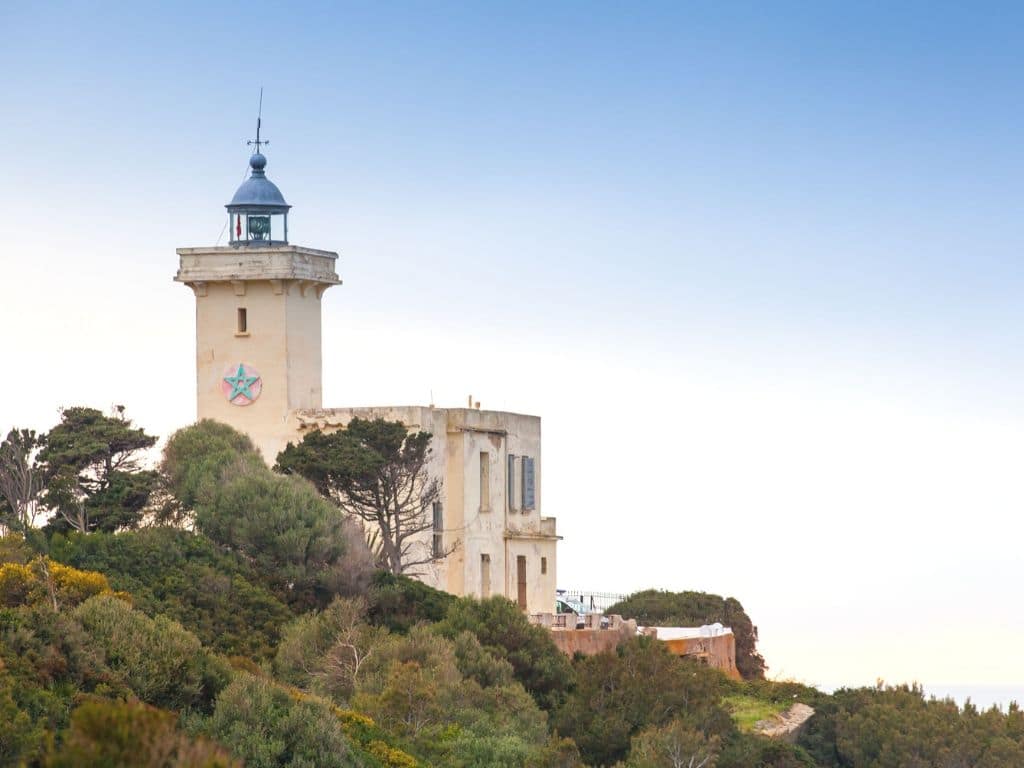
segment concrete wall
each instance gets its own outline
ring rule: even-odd
[[[733,679],[737,680],[742,679],[736,666],[735,647],[735,636],[730,632],[710,637],[690,637],[666,639],[662,640],[673,654],[694,657],[703,661],[712,667],[720,670]]]
[[[612,616],[610,626],[606,629],[595,628],[575,629],[551,628],[551,637],[555,644],[562,652],[571,657],[577,653],[589,656],[613,651],[622,643],[637,635],[637,626],[634,620],[623,621],[620,616]]]

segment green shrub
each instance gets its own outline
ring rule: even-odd
[[[53,558],[78,568],[86,568],[106,574],[113,588],[131,593],[135,606],[149,615],[166,614],[196,634],[206,647],[228,655],[269,656],[278,641],[280,630],[294,616],[288,607],[261,582],[259,573],[249,564],[234,554],[223,552],[205,536],[174,528],[156,527],[131,532],[58,535],[51,539],[50,548]]]
[[[377,571],[373,576],[368,595],[368,620],[375,625],[385,627],[391,631],[404,634],[419,622],[440,622],[458,598],[406,576],[396,575],[386,571]]]
[[[488,599],[461,598],[452,605],[445,619],[437,625],[437,631],[452,639],[466,631],[474,635],[482,646],[497,658],[508,662],[512,667],[516,678],[531,695],[542,709],[549,710],[559,706],[573,680],[572,666],[569,660],[555,645],[548,630],[530,623],[525,615],[515,604],[503,597],[496,596]]]
[[[232,759],[219,747],[203,739],[193,739],[176,728],[177,718],[174,714],[136,702],[117,702],[94,700],[81,704],[72,715],[70,730],[64,735],[61,747],[51,755],[46,764],[52,768],[188,768],[241,768],[240,764]]]
[[[75,610],[74,615],[90,638],[103,653],[106,663],[115,675],[144,702],[168,709],[179,709],[208,704],[218,687],[225,682],[225,676],[212,668],[215,664],[203,650],[198,639],[176,622],[163,616],[149,618],[114,597],[96,596],[85,602]]]
[[[351,749],[341,723],[325,702],[294,697],[278,684],[240,672],[231,684],[220,693],[211,716],[203,721],[195,722],[192,727],[213,738],[243,760],[247,768],[283,768],[290,766],[305,768],[345,768],[359,766],[360,762]]]

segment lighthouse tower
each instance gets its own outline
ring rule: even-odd
[[[288,205],[278,187],[266,177],[259,122],[248,176],[226,207],[231,238],[228,246],[176,249],[181,262],[175,280],[192,287],[196,302],[197,416],[226,423],[249,435],[270,465],[296,432],[289,416],[296,410],[322,408],[321,300],[326,289],[341,282],[335,270],[337,253],[288,244]]]

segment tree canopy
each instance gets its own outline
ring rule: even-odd
[[[62,410],[60,423],[46,434],[38,459],[43,471],[46,487],[43,502],[57,513],[49,523],[55,530],[72,529],[85,533],[98,530],[107,531],[137,527],[156,481],[156,472],[141,469],[142,453],[156,444],[156,438],[133,426],[120,409],[109,416],[94,408],[70,407]]]
[[[308,481],[271,472],[251,449],[251,443],[215,422],[203,422],[174,433],[168,442],[162,467],[171,491],[194,507],[196,528],[214,542],[250,562],[290,605],[325,606],[334,595],[365,589],[372,571],[372,562],[359,530],[318,494]]]
[[[417,575],[425,565],[442,559],[450,553],[455,544],[438,550],[424,534],[433,528],[433,505],[440,501],[440,481],[428,472],[431,435],[423,431],[412,433],[400,422],[354,418],[344,429],[329,433],[313,431],[296,444],[289,444],[277,458],[276,469],[282,473],[299,475],[311,481],[322,495],[332,500],[346,513],[366,526],[368,542],[377,554],[379,565],[395,574]]]

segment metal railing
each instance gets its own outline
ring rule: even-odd
[[[602,612],[614,604],[626,598],[627,594],[594,591],[590,590],[580,590],[568,589],[557,591],[559,598],[577,601],[583,604],[587,609]]]

